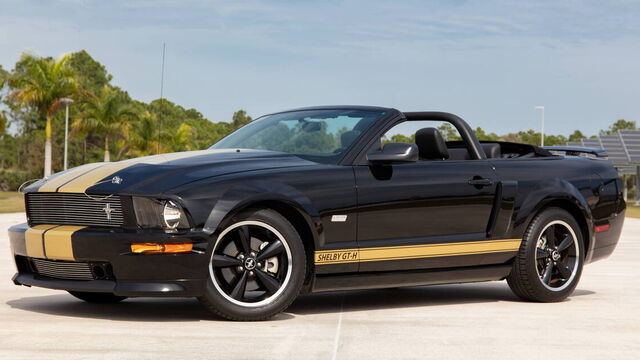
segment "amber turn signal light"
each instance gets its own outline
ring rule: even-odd
[[[131,245],[131,252],[138,254],[147,254],[170,253],[180,253],[191,252],[193,247],[193,243],[172,243],[168,244],[150,243],[135,243]]]

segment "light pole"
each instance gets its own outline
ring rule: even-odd
[[[543,106],[536,106],[535,109],[537,110],[541,110],[541,146],[544,146],[544,135],[545,137],[544,131],[544,127],[545,111],[545,107]]]
[[[73,102],[73,100],[69,98],[62,98],[61,103],[65,105],[66,109],[65,110],[65,130],[64,151],[64,170],[67,170],[68,166],[68,133],[69,111],[69,107]]]

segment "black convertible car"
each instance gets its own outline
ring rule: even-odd
[[[110,163],[91,163],[45,178],[25,188],[28,223],[12,227],[8,232],[18,272],[13,278],[14,284],[66,290],[84,301],[109,303],[136,296],[166,296],[197,297],[209,310],[231,320],[263,320],[286,309],[300,293],[339,290],[501,280],[506,278],[513,291],[523,299],[546,302],[565,300],[576,287],[584,265],[612,254],[621,233],[625,209],[621,182],[611,163],[595,151],[577,148],[545,148],[506,142],[479,142],[466,122],[454,115],[440,112],[402,112],[388,107],[334,106],[297,109],[263,116],[226,137],[207,150],[158,155]]]

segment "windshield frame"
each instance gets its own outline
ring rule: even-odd
[[[306,108],[297,109],[273,113],[261,116],[250,123],[236,130],[222,138],[208,148],[211,149],[238,149],[238,147],[216,147],[242,129],[256,122],[272,116],[295,113],[308,113],[337,112],[362,112],[371,113],[372,117],[370,121],[358,136],[345,149],[333,156],[328,153],[325,155],[318,155],[288,152],[273,150],[255,149],[239,147],[241,149],[267,151],[273,151],[296,156],[309,161],[326,164],[343,165],[346,158],[351,158],[350,154],[357,153],[357,149],[373,128],[377,128],[380,123],[386,122],[390,115],[396,115],[398,111],[393,109],[378,107],[351,106],[347,107],[328,107]],[[251,136],[262,130],[259,129],[249,135]],[[304,118],[304,115],[299,118]]]

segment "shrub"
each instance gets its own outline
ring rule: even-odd
[[[43,178],[42,177],[41,171],[30,171],[20,170],[4,169],[0,169],[0,191],[16,191],[24,183],[30,180]]]

